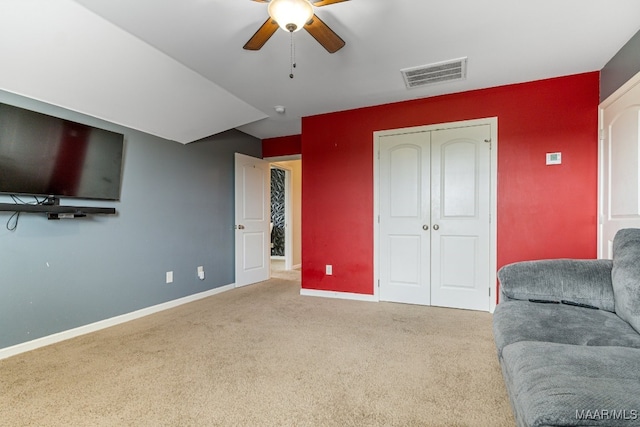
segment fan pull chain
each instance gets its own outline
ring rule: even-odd
[[[295,57],[295,46],[293,36],[293,31],[291,31],[290,34],[290,73],[289,77],[292,79],[294,78],[293,69],[296,68]]]

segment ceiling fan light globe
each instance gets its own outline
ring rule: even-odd
[[[303,28],[306,23],[313,17],[313,6],[306,0],[270,0],[268,7],[268,12],[270,17],[284,30],[288,32],[293,32],[298,31]]]

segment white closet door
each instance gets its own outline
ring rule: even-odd
[[[429,279],[430,269],[429,209],[430,173],[429,151],[430,147],[430,132],[423,132],[380,137],[380,199],[380,300],[428,305],[430,301]]]
[[[431,188],[431,220],[432,224],[431,245],[432,256],[431,269],[431,305],[480,310],[490,310],[489,282],[490,270],[490,151],[491,130],[489,125],[477,126],[434,131],[432,135],[431,160],[432,175]]]
[[[378,236],[379,296],[379,300],[482,310],[490,310],[491,230],[490,226],[491,198],[490,174],[491,168],[490,144],[491,132],[490,124],[441,130],[399,133],[379,137],[379,231]]]
[[[599,258],[612,258],[612,242],[617,231],[623,228],[640,228],[640,75],[624,87],[601,105],[600,178],[600,225],[598,254]]]

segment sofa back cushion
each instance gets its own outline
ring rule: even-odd
[[[616,314],[621,318],[629,323],[636,331],[640,332],[640,229],[621,229],[615,234],[613,245],[613,256],[612,279]]]
[[[603,260],[553,259],[549,260],[521,261],[504,266],[498,272],[502,295],[507,299],[526,300],[540,300],[559,301],[563,300],[590,305],[607,311],[614,312],[614,298],[611,277],[612,260]]]

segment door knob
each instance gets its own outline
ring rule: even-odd
[[[439,231],[439,225],[435,224],[434,226],[433,224],[433,229],[437,231],[438,229]]]
[[[244,225],[237,225],[237,226],[236,228],[241,230],[246,228],[245,227]]]
[[[425,224],[425,225],[422,226],[423,230],[427,231],[429,227],[429,226]]]

